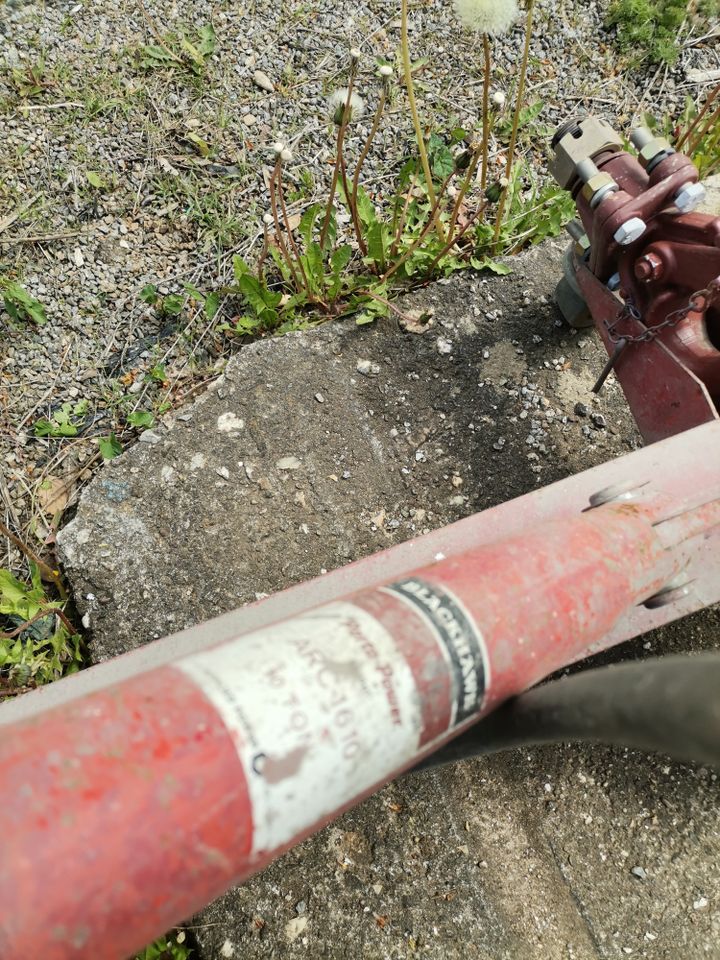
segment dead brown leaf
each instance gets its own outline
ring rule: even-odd
[[[72,492],[72,483],[59,477],[49,476],[40,485],[37,492],[37,500],[43,512],[54,517],[62,513],[67,506]]]

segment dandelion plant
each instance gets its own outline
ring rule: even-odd
[[[337,91],[331,96],[328,104],[331,118],[337,126],[336,153],[335,164],[324,218],[321,230],[320,241],[320,248],[325,250],[330,222],[334,206],[334,201],[338,180],[343,168],[343,147],[346,130],[353,117],[357,118],[362,114],[364,107],[362,100],[354,91],[354,85],[357,73],[357,67],[361,54],[357,48],[351,48],[350,57],[351,64],[347,88],[342,91]],[[347,184],[343,181],[343,186],[347,195]]]
[[[481,176],[481,187],[485,189],[487,181],[489,154],[490,118],[491,54],[490,37],[496,37],[506,33],[512,26],[519,14],[516,0],[454,0],[456,14],[463,25],[469,30],[482,34],[484,59],[483,96],[482,106],[483,126],[483,134]]]
[[[520,118],[528,66],[535,0],[527,0],[527,8],[525,28],[525,37],[523,55],[520,72],[511,134],[507,157],[505,172],[506,185],[501,195],[496,216],[493,244],[496,250],[501,230],[503,216],[511,181],[511,176]]]
[[[426,184],[427,193],[432,205],[436,204],[436,198],[423,130],[419,117],[415,98],[408,38],[408,0],[401,0],[401,53],[405,83],[410,111],[416,137],[418,151]],[[444,231],[439,217],[436,221],[436,227],[439,238],[444,241]]]

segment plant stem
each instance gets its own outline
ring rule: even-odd
[[[412,322],[413,318],[399,309],[390,301],[366,289],[357,291],[358,295],[364,295],[384,305],[402,319],[408,322]]]
[[[397,218],[397,205],[396,203],[392,230],[394,234],[394,239],[389,253],[390,259],[393,259],[396,255],[401,236],[406,223],[407,215],[416,183],[416,178],[414,173],[409,183],[401,216],[399,220]]]
[[[484,210],[488,202],[484,201],[477,209],[457,234],[450,238],[445,245],[432,262],[427,271],[429,276],[439,262],[451,248],[454,245],[458,242],[470,227]]]
[[[41,619],[51,615],[57,616],[62,622],[71,635],[77,635],[78,631],[64,613],[59,609],[55,607],[43,606],[36,614],[9,633],[4,633],[0,632],[0,639],[11,639],[21,634],[32,624]]]
[[[260,283],[264,283],[264,264],[268,255],[269,243],[269,237],[267,225],[264,225],[263,230],[263,244],[260,256],[257,263],[257,278]]]
[[[679,151],[694,132],[697,127],[720,92],[720,83],[709,93],[703,106],[687,129],[679,139],[675,145],[675,149]]]
[[[422,127],[419,119],[415,97],[412,75],[412,68],[409,51],[408,30],[408,0],[401,0],[401,52],[403,64],[405,82],[408,98],[410,111],[415,131],[419,155],[425,178],[428,194],[431,204],[435,205],[436,197],[430,168],[425,145]],[[442,226],[438,220],[436,227],[440,240],[445,241],[444,232]]]
[[[487,33],[483,33],[484,64],[483,99],[483,145],[481,175],[481,187],[484,192],[487,182],[488,169],[490,122],[489,113],[489,98],[491,74],[491,52],[490,41]]]
[[[296,261],[302,278],[305,291],[309,299],[312,299],[312,294],[308,280],[296,242],[293,235],[284,199],[284,192],[282,186],[282,166],[280,165],[277,181],[277,192],[284,223],[290,244],[295,255]]]
[[[703,139],[706,135],[720,119],[720,106],[718,106],[710,115],[702,126],[700,130],[696,132],[691,142],[688,143],[688,148],[686,152],[691,156],[697,151],[701,144]]]
[[[344,191],[350,211],[354,231],[359,240],[359,246],[362,235],[361,223],[354,197],[350,189],[344,155],[344,150],[340,155],[340,176]]]
[[[71,634],[72,635],[78,634],[78,631],[61,609],[54,608],[53,612],[57,615]]]
[[[183,60],[173,52],[165,42],[154,21],[151,17],[143,1],[144,0],[138,0],[139,7],[144,18],[148,24],[158,43],[167,54],[180,66],[184,66]]]
[[[352,183],[352,206],[356,214],[358,209],[357,200],[361,170],[369,152],[372,143],[377,133],[386,102],[386,91],[384,84],[373,120],[372,126],[357,162]],[[354,221],[358,243],[363,256],[368,252],[359,224]]]
[[[535,0],[528,0],[523,57],[521,65],[512,129],[505,171],[505,177],[508,181],[502,193],[497,211],[493,243],[493,252],[495,252],[498,244],[506,202],[510,185],[510,181],[519,125],[519,120],[525,87],[530,48],[534,6]]]
[[[448,176],[442,184],[434,204],[431,209],[429,219],[416,239],[400,258],[392,264],[390,268],[384,273],[380,279],[383,282],[390,278],[407,260],[422,242],[428,233],[435,225],[439,211],[439,207],[450,179],[454,175],[454,170]]]
[[[455,201],[450,218],[450,234],[453,234],[457,217],[462,203],[469,187],[478,164],[481,154],[481,150],[475,150],[467,170],[462,184]]]
[[[41,608],[36,614],[8,633],[0,632],[0,639],[5,640],[12,639],[14,638],[23,632],[31,625],[37,621],[49,615],[47,608]]]
[[[336,158],[327,205],[320,236],[320,243],[321,251],[324,251],[332,212],[339,174],[342,163],[342,149],[346,129],[350,116],[351,102],[356,70],[355,62],[353,61],[348,82],[347,95],[341,121],[338,127],[336,150]],[[347,197],[348,204],[352,207],[352,197]]]
[[[282,236],[280,221],[278,211],[275,186],[280,174],[282,163],[282,159],[278,156],[271,178],[269,190],[271,206],[275,228],[275,236],[278,246],[292,276],[296,291],[299,293],[302,287],[292,259]]]
[[[54,584],[62,600],[67,600],[68,596],[62,581],[61,576],[59,571],[53,569],[43,561],[18,537],[13,533],[0,521],[0,533],[7,538],[31,561],[36,564],[46,582],[50,582]]]

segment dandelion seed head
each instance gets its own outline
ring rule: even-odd
[[[338,126],[342,121],[344,110],[348,95],[348,88],[342,88],[333,92],[328,101],[329,115]],[[355,121],[361,117],[364,112],[364,101],[357,93],[353,92],[350,96],[350,105],[348,122]]]
[[[519,14],[517,0],[454,0],[455,12],[462,24],[469,29],[485,34],[496,36],[506,33],[512,26]]]
[[[282,162],[286,163],[290,162],[293,158],[293,153],[289,148],[285,147],[280,153],[280,158]]]
[[[390,65],[384,64],[379,67],[379,73],[380,77],[385,78],[390,78],[393,74],[393,70]]]
[[[285,144],[280,141],[276,141],[272,146],[272,150],[275,155],[279,157],[282,153],[285,148]]]
[[[350,56],[352,61],[355,62],[359,61],[361,57],[361,53],[360,49],[356,47],[352,47],[350,50]]]
[[[271,214],[267,212],[263,215],[263,223],[267,226],[271,225],[273,222],[273,218]]]
[[[503,107],[506,101],[506,96],[504,92],[500,90],[496,90],[492,95],[492,100],[493,104],[499,107]]]

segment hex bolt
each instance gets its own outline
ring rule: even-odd
[[[588,157],[579,161],[576,165],[576,173],[578,177],[583,183],[587,183],[591,178],[598,175],[600,171],[592,159]]]
[[[641,126],[631,131],[629,138],[638,153],[638,160],[649,174],[663,159],[675,152],[669,142],[664,138],[658,136],[645,126]]]
[[[619,226],[614,234],[614,238],[617,243],[623,246],[630,245],[640,238],[646,230],[647,226],[643,220],[638,217],[631,217],[624,223]]]
[[[590,508],[595,508],[610,503],[631,501],[637,498],[639,490],[647,484],[635,481],[626,481],[620,483],[611,485],[598,491],[590,496],[589,500]]]
[[[640,126],[631,130],[629,137],[630,141],[637,150],[641,150],[657,136],[646,126]]]
[[[692,582],[688,577],[686,573],[681,572],[664,586],[660,591],[643,601],[642,606],[650,610],[657,609],[675,602],[690,595],[692,588]]]
[[[694,183],[687,183],[680,187],[674,198],[675,205],[683,214],[688,213],[695,209],[705,200],[706,194],[706,190],[703,184],[698,182]]]
[[[637,260],[634,265],[634,273],[636,278],[644,282],[660,279],[664,272],[664,264],[661,258],[656,254],[651,252],[644,255]]]

